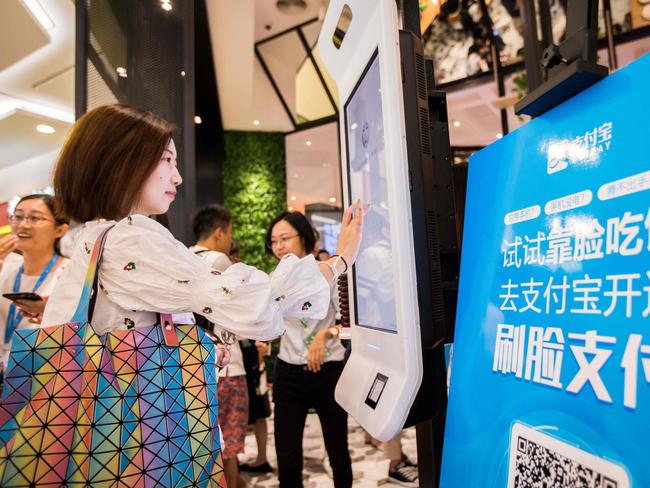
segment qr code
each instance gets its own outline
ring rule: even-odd
[[[515,487],[520,488],[562,488],[566,487],[577,488],[618,488],[617,482],[567,457],[519,436],[517,440]]]
[[[510,443],[509,488],[629,488],[629,480],[625,471],[620,465],[581,449],[546,433],[520,423],[515,423],[512,429]]]

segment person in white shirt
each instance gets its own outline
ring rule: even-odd
[[[317,264],[312,256],[303,259],[287,254],[271,276],[253,267],[238,263],[220,273],[174,238],[169,231],[148,216],[165,214],[175,198],[182,179],[177,168],[177,157],[171,125],[154,114],[124,105],[104,105],[89,111],[76,122],[61,152],[54,171],[54,185],[58,207],[71,219],[85,224],[76,241],[72,256],[49,300],[43,319],[43,326],[64,324],[71,320],[78,304],[93,246],[100,233],[109,228],[98,273],[98,291],[90,321],[97,334],[157,324],[157,313],[198,313],[214,323],[217,330],[255,339],[269,340],[285,332],[284,315],[321,319],[327,312],[330,285],[345,268],[343,261],[334,259]],[[341,253],[349,264],[357,258],[364,214],[358,202],[344,212],[340,242]],[[209,472],[217,460],[215,456],[203,467]],[[145,470],[143,475],[155,480],[158,472]],[[215,418],[211,428],[216,430],[218,422]]]
[[[344,365],[345,350],[338,337],[340,330],[335,324],[337,294],[335,282],[330,282],[330,303],[325,318],[305,318],[287,314],[285,318],[286,334],[281,337],[280,348],[274,370],[273,392],[276,451],[277,455],[280,487],[293,488],[302,487],[303,449],[303,433],[307,414],[310,407],[314,408],[320,419],[326,449],[333,474],[335,488],[349,488],[352,484],[352,471],[347,438],[347,414],[335,401],[334,390]],[[266,249],[281,260],[291,254],[301,257],[312,255],[315,243],[315,235],[309,221],[300,212],[284,212],[274,219],[268,229],[266,236]],[[347,257],[340,258],[341,250],[330,259],[339,259],[347,263]]]
[[[32,194],[20,199],[10,217],[12,233],[0,239],[0,294],[19,293],[33,293],[39,296],[41,300],[10,300],[0,295],[0,376],[8,363],[11,343],[15,330],[25,328],[34,327],[40,323],[48,298],[68,260],[61,255],[58,246],[59,241],[67,231],[68,225],[67,220],[55,211],[53,196],[43,194]],[[17,258],[9,257],[14,250],[20,251],[23,255],[12,254]]]
[[[246,430],[248,419],[248,390],[242,352],[239,341],[235,340],[230,346],[230,363],[219,372],[218,390],[219,404],[218,416],[223,435],[224,443],[222,451],[227,486],[244,488],[248,485],[239,475],[237,454],[244,454]],[[193,218],[192,227],[197,240],[196,244],[190,247],[190,251],[204,259],[214,269],[223,272],[233,264],[228,257],[232,243],[232,226],[229,211],[221,205],[214,204],[199,209]]]

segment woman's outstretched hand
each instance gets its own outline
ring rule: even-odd
[[[364,217],[370,206],[363,207],[359,199],[354,204],[350,205],[345,211],[343,215],[338,243],[337,247],[336,254],[341,255],[350,268],[355,261],[358,254],[362,236],[363,224]]]

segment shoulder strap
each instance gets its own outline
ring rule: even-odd
[[[91,321],[97,294],[98,276],[98,272],[104,247],[108,232],[114,227],[115,223],[102,231],[95,242],[86,274],[82,291],[77,308],[70,322],[81,323],[85,323]]]

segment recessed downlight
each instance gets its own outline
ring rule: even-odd
[[[51,126],[46,124],[40,124],[36,126],[36,130],[41,133],[46,134],[51,134],[55,133],[55,129]]]

